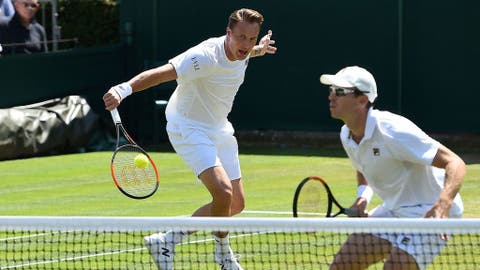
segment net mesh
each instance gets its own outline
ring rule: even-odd
[[[171,230],[197,231],[177,245],[174,260],[174,269],[220,269],[214,258],[215,242],[211,232],[218,231],[229,231],[231,247],[234,253],[239,255],[238,260],[244,269],[328,269],[340,247],[352,233],[397,234],[402,233],[437,237],[444,232],[450,234],[450,238],[438,256],[428,265],[427,269],[480,269],[480,220],[474,219],[445,220],[423,219],[369,219],[347,218],[326,219],[260,218],[137,218],[95,217],[0,217],[0,269],[158,269],[144,244],[144,237],[157,232]],[[369,269],[383,269],[383,262],[372,265]],[[359,246],[358,249],[368,250],[369,246]],[[422,252],[420,246],[417,251]]]

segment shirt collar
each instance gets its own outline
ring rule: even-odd
[[[373,135],[376,125],[376,123],[375,112],[372,107],[369,109],[367,113],[366,123],[365,128],[364,135],[360,143],[360,144],[364,141],[370,139]],[[345,125],[344,125],[341,130],[340,135],[341,139],[349,144],[356,145],[356,144],[351,137],[350,129]]]
[[[375,114],[372,107],[370,107],[368,112],[367,115],[365,130],[363,139],[361,140],[367,140],[371,138],[375,129],[376,123]]]

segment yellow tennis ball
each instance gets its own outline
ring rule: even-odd
[[[149,160],[147,156],[143,154],[138,154],[134,159],[134,163],[135,167],[142,169],[145,169],[149,163]]]

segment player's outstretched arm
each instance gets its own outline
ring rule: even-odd
[[[254,46],[250,54],[250,57],[254,57],[261,56],[265,55],[266,53],[271,54],[275,54],[277,50],[277,48],[271,45],[275,45],[275,41],[271,39],[271,37],[273,33],[270,29],[267,35],[266,35],[260,40],[258,45]]]
[[[141,91],[164,82],[175,80],[177,78],[177,74],[174,68],[171,64],[165,64],[165,65],[155,68],[147,70],[137,75],[127,82],[111,87],[107,93],[103,97],[104,102],[106,110],[110,111],[114,109],[119,105],[121,101],[132,93]]]
[[[133,92],[138,92],[159,84],[177,79],[177,74],[172,64],[168,63],[159,67],[147,70],[137,75],[127,82],[131,85]]]

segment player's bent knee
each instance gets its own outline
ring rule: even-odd
[[[232,216],[240,213],[244,210],[245,206],[245,202],[242,198],[242,200],[235,200],[232,202],[231,213]]]
[[[213,197],[214,197],[213,200],[217,202],[221,203],[225,205],[231,206],[233,199],[233,193],[232,189],[225,188],[215,193]]]

